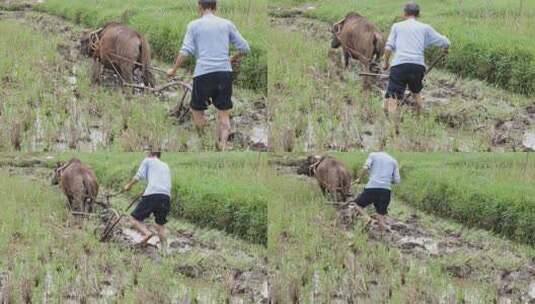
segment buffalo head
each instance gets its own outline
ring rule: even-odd
[[[322,157],[318,155],[314,155],[307,157],[307,158],[301,165],[297,170],[297,174],[301,175],[314,176],[314,167],[321,161]]]
[[[88,31],[84,31],[80,39],[80,53],[85,56],[91,56],[93,55],[93,51],[91,47],[91,33]]]
[[[341,33],[343,25],[343,19],[342,21],[337,23],[332,26],[330,30],[332,34],[332,36],[331,47],[335,49],[340,47],[342,44],[339,38],[338,38],[340,33]]]
[[[58,185],[61,178],[61,174],[63,170],[64,166],[63,163],[59,162],[58,162],[55,169],[51,180],[51,184],[54,185]]]

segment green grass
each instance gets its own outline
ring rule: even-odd
[[[185,254],[178,258],[161,257],[156,260],[146,255],[140,254],[132,250],[121,248],[115,244],[102,244],[91,232],[96,228],[95,223],[89,222],[81,228],[74,223],[65,206],[65,196],[41,180],[42,176],[36,176],[34,181],[28,177],[14,176],[3,170],[0,173],[0,194],[3,198],[0,219],[0,271],[3,275],[2,286],[3,300],[10,303],[38,303],[43,302],[60,303],[68,301],[83,302],[100,301],[115,301],[125,303],[150,302],[169,303],[183,297],[188,294],[191,299],[199,296],[215,303],[224,302],[228,294],[221,282],[221,276],[228,270],[224,267],[241,267],[231,259],[226,249],[211,258],[216,262],[209,260],[200,262],[198,256]],[[194,265],[210,268],[210,273],[219,274],[219,278],[190,279],[178,273],[177,268],[192,262],[196,261]],[[229,246],[238,242],[212,232],[212,238]],[[100,292],[109,286],[117,293],[110,298],[106,299],[100,298]],[[186,225],[176,226],[170,225],[174,229],[192,229]]]
[[[147,1],[138,0],[134,1],[108,0],[104,1],[88,0],[65,1],[61,0],[49,0],[38,6],[38,9],[64,17],[73,22],[94,28],[98,27],[109,21],[118,21],[131,26],[147,36],[156,55],[164,61],[171,63],[178,52],[188,23],[198,17],[196,1],[175,1],[169,0]],[[267,67],[266,58],[268,43],[266,39],[268,26],[265,10],[265,1],[251,0],[227,0],[220,3],[221,15],[235,22],[237,26],[244,36],[250,42],[253,53],[244,60],[238,80],[239,84],[243,87],[265,92],[267,85]]]
[[[422,0],[418,2],[422,8],[422,21],[430,24],[450,38],[452,42],[452,48],[445,67],[452,72],[464,77],[472,77],[484,80],[489,83],[514,92],[529,95],[535,94],[535,45],[532,38],[535,33],[531,21],[535,15],[535,2],[522,0],[502,0],[489,2],[481,0],[471,1],[448,0],[443,1]],[[307,16],[333,23],[341,19],[348,11],[357,11],[378,24],[387,35],[392,24],[400,18],[405,1],[401,0],[333,0],[326,2],[318,2],[317,9],[308,11]],[[286,5],[298,5],[304,1],[281,0],[274,2]]]

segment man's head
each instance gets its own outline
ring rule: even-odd
[[[412,1],[406,4],[404,8],[405,17],[411,17],[418,18],[420,15],[420,6],[416,3]]]
[[[159,159],[161,156],[161,151],[150,151],[149,153],[149,157],[155,157]]]
[[[217,0],[199,0],[198,2],[199,6],[199,10],[202,12],[209,10],[211,11],[215,11],[217,8]]]
[[[150,145],[146,145],[145,147],[144,145],[144,150],[148,153],[148,157],[155,157],[159,159],[160,158],[162,153],[160,148]]]

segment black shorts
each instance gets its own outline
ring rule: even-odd
[[[232,86],[233,82],[232,77],[232,72],[215,72],[202,75],[194,78],[191,102],[191,109],[199,111],[203,111],[207,109],[208,105],[212,104],[219,110],[230,110],[233,106],[231,96],[232,98]]]
[[[170,196],[163,194],[153,194],[151,195],[143,196],[141,200],[135,209],[131,214],[132,217],[139,221],[143,221],[151,215],[153,212],[155,217],[155,222],[159,225],[163,225],[167,223],[167,216],[170,210]]]
[[[387,92],[385,98],[395,98],[401,101],[404,97],[406,89],[408,85],[410,91],[416,94],[421,92],[423,88],[423,81],[425,74],[426,69],[423,65],[413,64],[408,63],[406,64],[396,65],[391,68]]]
[[[390,203],[391,197],[391,191],[387,189],[373,188],[369,188],[371,189],[366,189],[359,195],[355,201],[357,205],[363,208],[367,207],[371,204],[374,204],[376,212],[381,215],[386,215],[388,212],[388,207]]]

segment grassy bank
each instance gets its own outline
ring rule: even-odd
[[[108,0],[104,1],[84,0],[69,1],[57,0],[49,0],[38,6],[38,9],[66,18],[70,21],[90,27],[97,28],[110,21],[119,21],[135,28],[148,37],[153,50],[160,59],[169,63],[173,61],[180,47],[188,23],[197,17],[196,1],[183,1],[161,0],[148,2],[139,0],[133,1]],[[250,42],[253,53],[244,60],[238,80],[242,87],[265,92],[267,85],[267,68],[266,57],[268,44],[266,38],[268,27],[265,9],[265,1],[242,0],[221,1],[220,6],[221,15],[235,22],[237,26],[244,36]]]
[[[113,243],[107,244],[100,243],[93,233],[93,229],[97,228],[96,223],[90,221],[82,228],[67,214],[64,195],[41,180],[44,176],[35,176],[33,181],[28,177],[14,176],[3,169],[0,173],[0,194],[3,198],[0,216],[0,274],[1,279],[0,298],[4,303],[120,302],[125,303],[150,302],[169,303],[189,299],[200,298],[205,299],[205,303],[221,303],[227,299],[227,292],[221,281],[221,275],[225,273],[224,267],[238,267],[236,262],[233,266],[227,250],[212,258],[218,262],[209,261],[199,262],[198,253],[184,254],[179,258],[161,257],[156,260],[133,250],[122,248]],[[191,264],[210,268],[211,273],[219,273],[218,280],[204,279],[190,279],[176,270]],[[212,234],[212,238],[221,240],[226,237]],[[190,229],[185,226],[171,226],[175,229]],[[228,240],[227,246],[233,242]]]
[[[270,194],[274,189],[271,184],[272,177],[267,169],[265,156],[261,156],[251,153],[238,153],[226,155],[215,153],[200,154],[166,153],[162,160],[167,162],[172,171],[172,216],[184,218],[200,226],[215,228],[222,230],[254,243],[267,244],[267,206]],[[132,153],[92,153],[80,155],[81,159],[93,167],[101,183],[108,187],[119,190],[135,173],[139,164],[144,159],[144,154]],[[145,185],[141,185],[132,190],[132,194],[140,192]],[[70,155],[61,158],[68,159]]]
[[[535,180],[535,160],[533,155],[526,155],[521,153],[493,154],[482,153],[478,154],[435,154],[401,153],[395,155],[399,158],[403,179],[402,185],[397,188],[396,193],[400,199],[422,210],[442,216],[454,219],[469,226],[481,228],[503,235],[514,240],[531,244],[535,244],[535,194],[532,185]],[[357,155],[337,154],[340,158],[345,159],[355,172],[361,167],[365,159],[365,155]]]
[[[489,83],[514,92],[529,95],[535,94],[535,45],[532,38],[535,34],[531,21],[535,15],[535,3],[529,1],[503,0],[490,2],[481,0],[475,1],[442,1],[422,0],[417,2],[422,6],[422,21],[430,24],[450,38],[452,42],[452,49],[446,63],[446,68],[451,71],[464,77],[472,77],[484,80]],[[310,17],[333,23],[341,19],[348,11],[357,11],[378,24],[386,35],[389,31],[391,26],[401,16],[403,4],[407,1],[373,0],[358,1],[352,0],[334,0],[323,3],[318,3],[317,8],[305,13]],[[299,0],[277,0],[276,3],[287,5],[297,5],[304,2]]]

